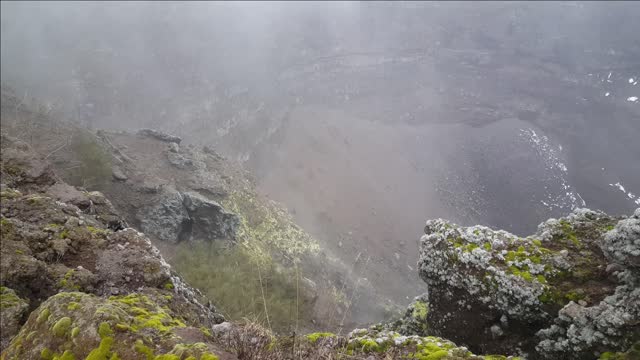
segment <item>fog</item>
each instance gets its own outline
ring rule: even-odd
[[[476,2],[472,3],[348,2],[110,3],[2,2],[1,81],[26,97],[37,97],[61,114],[93,128],[124,129],[155,128],[181,135],[187,143],[212,145],[253,172],[261,192],[283,203],[300,223],[347,263],[363,250],[373,258],[369,279],[390,296],[402,300],[421,292],[415,269],[417,244],[425,219],[442,216],[466,225],[481,223],[527,236],[540,221],[585,206],[617,214],[628,213],[640,204],[640,41],[640,4],[629,2]]]

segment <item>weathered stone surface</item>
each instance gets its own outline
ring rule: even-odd
[[[0,351],[2,351],[8,346],[9,342],[14,335],[17,334],[29,307],[27,301],[18,297],[12,289],[2,286],[0,288],[0,327],[2,330],[0,333]]]
[[[196,170],[198,167],[196,162],[189,158],[184,156],[178,152],[166,151],[166,155],[168,162],[177,168],[183,170]]]
[[[49,163],[41,156],[32,151],[29,145],[20,140],[3,135],[0,140],[3,167],[1,176],[2,182],[10,187],[16,188],[24,190],[38,188],[42,186],[52,185],[56,183],[58,179]]]
[[[184,204],[189,214],[191,222],[191,238],[201,240],[213,240],[222,238],[231,239],[235,238],[236,232],[239,225],[239,220],[238,216],[225,210],[219,203],[208,199],[194,192],[188,192],[183,194]]]
[[[587,359],[607,351],[622,351],[631,347],[640,332],[640,316],[638,296],[638,277],[635,268],[638,220],[636,216],[621,220],[588,209],[578,209],[565,218],[549,220],[540,225],[536,234],[525,238],[479,226],[463,228],[440,219],[428,221],[421,242],[420,275],[429,286],[428,332],[468,345],[473,350],[501,353],[526,353],[532,358]]]
[[[397,332],[403,335],[408,335],[429,336],[428,315],[429,309],[428,294],[424,294],[415,298],[411,304],[407,308],[405,312],[401,318],[383,327]]]
[[[627,267],[636,272],[640,272],[640,208],[638,208],[632,217],[621,221],[610,231],[605,235],[602,249],[610,262]]]
[[[150,129],[146,128],[147,129],[141,129],[136,133],[139,135],[151,137],[165,142],[181,144],[180,143],[182,139],[180,137],[168,134],[154,129]]]
[[[28,320],[3,354],[3,358],[12,359],[130,359],[153,358],[163,355],[168,359],[192,358],[209,360],[222,358],[229,359],[236,359],[219,347],[207,341],[207,334],[194,323],[185,321],[182,317],[181,309],[176,307],[178,302],[171,298],[168,291],[158,290],[145,290],[121,296],[101,297],[80,292],[65,292],[52,296],[31,313]]]
[[[113,167],[112,171],[112,175],[115,180],[120,181],[124,181],[128,180],[128,178],[122,170],[118,167]]]
[[[184,198],[175,188],[167,186],[162,189],[155,199],[149,206],[141,208],[138,212],[137,217],[140,223],[141,230],[147,234],[159,240],[168,242],[175,243],[181,240],[180,236],[189,222],[189,215],[183,204]]]

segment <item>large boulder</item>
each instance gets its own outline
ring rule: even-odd
[[[0,168],[2,181],[7,186],[23,190],[28,189],[38,189],[43,186],[52,185],[58,181],[58,177],[55,174],[53,168],[47,160],[42,156],[36,154],[28,144],[18,139],[3,135],[2,133],[0,141],[2,156],[2,168]]]
[[[542,340],[536,347],[537,352],[547,359],[554,359],[570,352],[574,358],[586,358],[592,354],[605,352],[611,349],[625,349],[635,342],[640,348],[640,207],[632,217],[619,221],[614,229],[606,233],[600,245],[609,263],[607,271],[620,280],[620,284],[612,294],[593,306],[571,302],[561,310],[551,326],[540,331],[538,335]]]
[[[485,352],[529,354],[530,358],[589,359],[607,351],[628,349],[637,340],[640,329],[640,318],[638,309],[637,276],[631,269],[637,251],[637,217],[620,220],[595,211],[578,209],[565,218],[549,220],[540,225],[535,235],[522,238],[504,231],[495,231],[483,226],[461,227],[441,219],[428,221],[421,241],[420,276],[429,286],[428,300],[429,306],[428,318],[429,332],[469,346],[474,351]]]
[[[189,214],[183,204],[184,199],[181,193],[171,186],[165,186],[149,205],[141,208],[138,212],[137,217],[140,223],[140,228],[143,232],[156,239],[171,243],[175,243],[181,240],[183,232],[188,229],[189,219]]]
[[[141,208],[138,213],[141,229],[146,233],[159,240],[171,243],[176,243],[181,241],[198,240],[212,241],[216,239],[234,239],[239,222],[239,218],[234,214],[225,210],[222,205],[195,192],[190,191],[182,193],[171,187],[165,187],[148,206]]]
[[[191,238],[201,240],[213,240],[222,238],[231,239],[235,238],[236,233],[239,223],[239,219],[237,215],[227,211],[218,203],[194,192],[183,193],[184,205],[189,214],[191,223]]]
[[[188,358],[206,360],[219,359],[225,352],[215,345],[208,342],[209,332],[185,321],[174,307],[172,298],[160,290],[144,290],[140,292],[106,298],[80,292],[65,292],[52,296],[33,311],[20,331],[3,354],[3,359],[140,359],[183,359]]]

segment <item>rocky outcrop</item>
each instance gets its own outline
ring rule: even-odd
[[[159,240],[174,243],[180,241],[189,221],[189,215],[183,204],[183,196],[174,188],[167,186],[162,191],[149,206],[140,209],[137,216],[140,222],[140,230]]]
[[[239,225],[239,219],[237,215],[227,211],[218,203],[208,199],[194,192],[188,192],[183,194],[183,203],[189,215],[192,231],[190,236],[196,239],[213,240],[223,238],[231,239],[235,238],[236,231]]]
[[[389,324],[381,325],[381,328],[396,331],[401,334],[406,335],[428,336],[431,333],[428,325],[428,315],[429,311],[428,294],[423,294],[423,295],[416,297],[406,310],[402,317]]]
[[[204,298],[199,291],[188,286],[177,276],[145,235],[126,226],[109,201],[99,192],[87,192],[66,185],[44,166],[39,166],[43,160],[17,141],[3,138],[1,170],[0,269],[2,336],[3,359],[52,358],[56,357],[100,359],[117,354],[122,358],[136,358],[135,352],[148,346],[152,353],[172,353],[180,343],[201,358],[215,348],[196,346],[193,335],[182,339],[180,334],[198,333],[203,339],[207,329],[225,319],[210,305],[203,305]],[[35,309],[25,324],[27,312]],[[18,151],[5,151],[16,146]]]
[[[140,226],[143,231],[160,240],[172,243],[194,239],[212,241],[218,239],[234,239],[239,220],[236,215],[227,211],[218,203],[194,192],[188,192],[182,193],[171,187],[164,187],[162,191],[150,205],[140,209],[137,216],[140,221]]]
[[[172,306],[173,299],[164,292],[151,289],[142,293],[107,297],[101,297],[81,292],[62,292],[51,297],[39,306],[30,316],[7,350],[3,355],[8,359],[139,359],[144,358],[153,359],[160,355],[165,355],[167,359],[183,359],[192,356],[193,359],[210,360],[217,359],[225,353],[221,348],[207,341],[209,332],[184,321],[178,312]]]
[[[180,137],[172,135],[162,132],[158,130],[145,128],[146,129],[140,129],[137,133],[138,135],[143,136],[151,137],[161,141],[171,143],[180,144],[182,139]]]
[[[639,254],[638,209],[633,217],[622,219],[611,217],[603,213],[580,208],[565,218],[548,220],[540,225],[535,235],[524,238],[502,231],[495,231],[482,226],[460,227],[441,219],[428,221],[421,241],[420,276],[429,285],[427,321],[429,332],[469,346],[473,351],[528,354],[529,358],[559,359],[590,359],[610,351],[624,351],[640,338],[640,302],[638,286],[637,258]]]

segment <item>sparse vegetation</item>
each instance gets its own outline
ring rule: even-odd
[[[271,328],[276,331],[290,330],[296,323],[296,308],[298,304],[300,322],[307,320],[311,310],[309,300],[297,296],[296,281],[296,273],[291,269],[284,269],[271,262],[258,262],[240,245],[230,249],[225,249],[211,244],[200,243],[180,245],[173,262],[177,270],[189,283],[203,291],[229,319],[240,319],[244,317],[255,317],[260,324],[268,326],[267,316],[269,316]]]
[[[111,157],[96,141],[90,134],[78,133],[74,138],[71,147],[72,151],[79,161],[79,164],[68,169],[66,174],[67,179],[72,185],[84,187],[88,189],[100,189],[107,184],[111,177],[112,168],[111,167]]]

